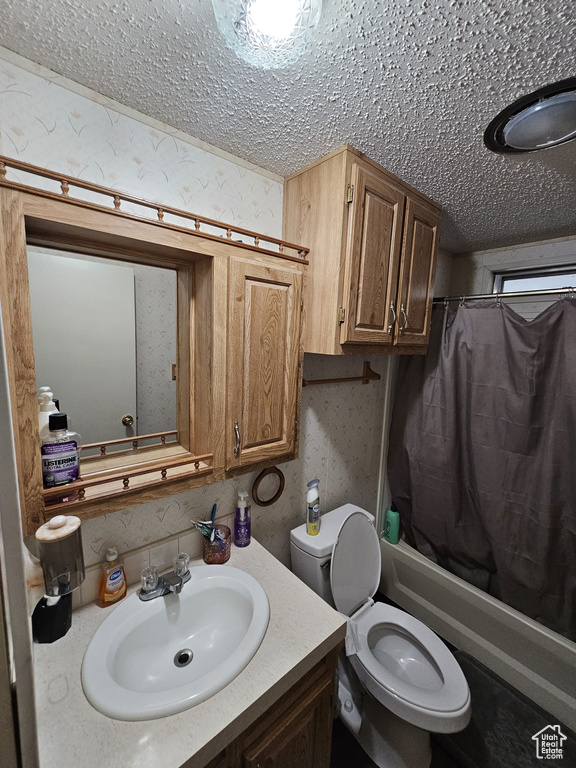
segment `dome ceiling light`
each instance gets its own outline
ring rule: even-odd
[[[497,115],[488,126],[484,134],[484,143],[491,150],[497,153],[507,154],[529,152],[554,147],[576,138],[576,78],[569,78],[544,87],[514,102]]]
[[[305,52],[309,45],[312,33],[318,23],[322,8],[322,0],[212,0],[215,16],[219,29],[227,45],[242,59],[253,66],[268,69],[279,68],[294,62]]]

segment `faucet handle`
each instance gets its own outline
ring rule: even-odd
[[[141,572],[141,588],[143,593],[148,593],[153,591],[157,588],[159,579],[157,566],[146,566]]]
[[[189,572],[189,566],[190,558],[187,553],[182,552],[176,555],[173,559],[173,565],[174,571],[178,576],[183,577]]]

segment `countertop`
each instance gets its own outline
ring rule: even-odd
[[[253,538],[250,546],[244,549],[233,547],[229,564],[244,570],[258,580],[267,593],[270,606],[270,622],[260,648],[244,670],[226,687],[206,701],[179,714],[153,720],[132,722],[110,719],[94,709],[83,694],[80,672],[84,652],[96,629],[113,608],[101,609],[94,603],[74,611],[71,628],[67,635],[52,645],[34,645],[36,704],[41,768],[97,768],[109,764],[130,768],[201,768],[269,708],[331,650],[345,638],[346,620],[305,585],[257,542]],[[191,566],[203,564],[201,560],[191,561]]]

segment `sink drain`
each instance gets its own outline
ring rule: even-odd
[[[174,664],[178,667],[186,667],[192,661],[193,657],[193,652],[189,649],[183,649],[178,651],[175,655],[174,660]]]

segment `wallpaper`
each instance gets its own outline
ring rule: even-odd
[[[281,238],[282,183],[183,140],[180,134],[166,126],[162,130],[130,117],[113,108],[110,100],[94,92],[89,99],[60,85],[68,81],[42,69],[43,77],[0,59],[0,150],[1,154],[111,188],[118,189],[149,200],[158,201],[214,219]]]
[[[197,146],[196,139],[186,140],[167,126],[162,130],[112,107],[100,94],[82,95],[66,87],[66,80],[43,70],[41,74],[0,59],[0,150],[3,154],[145,197],[275,236],[281,236],[282,184],[263,173]],[[351,501],[375,513],[378,485],[385,386],[383,379],[363,385],[359,382],[310,386],[303,389],[299,459],[280,466],[286,477],[286,489],[277,503],[269,507],[252,506],[253,535],[285,564],[289,565],[289,531],[304,521],[306,485],[309,480],[319,477],[321,507],[324,512]],[[115,544],[123,554],[190,531],[190,519],[205,519],[214,502],[218,504],[218,517],[232,515],[239,490],[250,490],[256,475],[252,474],[113,513],[82,523],[86,566],[101,562],[108,547]],[[306,379],[355,376],[361,374],[363,357],[335,358],[307,354],[303,365]],[[371,359],[372,369],[381,374],[387,372],[386,356]],[[153,289],[159,310],[163,312],[161,280]],[[157,330],[152,323],[146,331],[154,345]],[[262,484],[261,497],[273,494],[273,479],[269,488]]]

